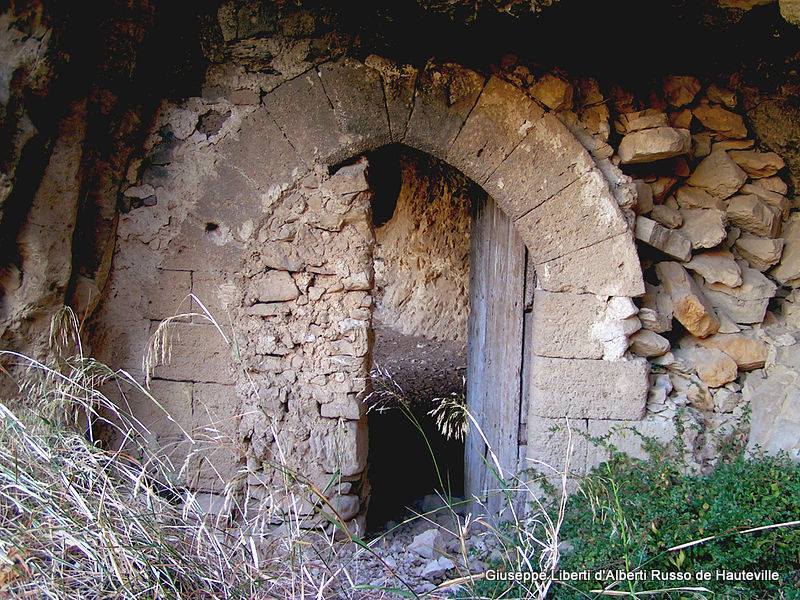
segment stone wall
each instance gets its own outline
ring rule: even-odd
[[[169,358],[159,360],[152,374],[152,393],[175,419],[172,423],[142,399],[130,401],[161,446],[181,439],[181,428],[191,434],[204,453],[176,442],[178,464],[191,453],[208,455],[202,461],[191,459],[184,478],[195,490],[219,493],[231,480],[248,508],[278,517],[290,501],[301,503],[293,509],[310,511],[310,498],[286,498],[283,468],[295,469],[321,490],[331,486],[347,520],[361,513],[359,495],[366,462],[366,427],[361,399],[367,388],[370,344],[373,235],[365,161],[340,168],[336,173],[310,172],[278,192],[273,187],[276,172],[289,179],[307,171],[298,164],[290,168],[284,154],[274,153],[276,139],[263,136],[263,115],[246,106],[197,99],[181,107],[164,106],[161,115],[165,128],[150,140],[150,152],[123,194],[141,201],[121,217],[113,270],[106,295],[94,319],[93,347],[100,360],[137,373],[159,322],[172,316],[192,313],[167,327]]]

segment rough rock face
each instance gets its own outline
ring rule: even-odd
[[[389,221],[376,229],[375,267],[376,289],[375,319],[384,326],[404,334],[420,336],[432,340],[448,340],[466,343],[466,321],[468,312],[470,212],[472,188],[455,177],[431,176],[424,171],[429,161],[407,155],[402,161],[402,182],[393,216]]]

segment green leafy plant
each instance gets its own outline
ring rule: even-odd
[[[779,594],[800,594],[800,476],[800,466],[783,456],[774,457],[759,455],[748,459],[742,455],[721,464],[710,474],[688,474],[679,461],[671,459],[669,452],[663,451],[646,460],[638,460],[614,451],[609,461],[594,469],[582,483],[581,491],[569,500],[563,532],[573,549],[561,562],[561,569],[566,571],[608,569],[678,572],[717,571],[739,572],[776,571],[781,578],[777,581],[720,581],[715,576],[709,581],[686,581],[686,587],[703,588],[727,598],[775,597]],[[558,587],[557,598],[597,597],[591,590],[626,591],[630,598],[641,591],[669,588],[664,582],[651,581],[585,583]],[[666,597],[686,597],[686,592],[665,592]]]

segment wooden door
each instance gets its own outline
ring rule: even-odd
[[[497,515],[507,503],[500,490],[502,486],[494,462],[487,449],[487,441],[506,477],[517,473],[527,408],[527,386],[523,386],[523,379],[527,377],[525,340],[530,338],[530,331],[526,331],[533,299],[533,270],[526,270],[527,252],[511,221],[490,197],[473,206],[470,259],[470,313],[468,323],[467,362],[467,405],[483,433],[482,437],[472,423],[465,445],[465,491],[468,498],[476,496],[482,499],[489,515]]]

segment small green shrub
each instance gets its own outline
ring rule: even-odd
[[[724,598],[757,598],[800,597],[800,527],[785,527],[743,534],[745,529],[800,520],[800,466],[784,456],[775,457],[759,456],[749,460],[741,456],[719,465],[712,473],[705,475],[688,475],[677,462],[664,457],[638,460],[613,452],[611,459],[593,470],[582,484],[582,492],[573,496],[568,505],[562,536],[574,549],[563,557],[560,567],[566,571],[609,569],[684,572],[707,571],[778,571],[780,581],[737,582],[692,580],[670,584],[651,581],[618,584],[613,590],[631,592],[668,587],[705,587]],[[594,581],[556,587],[557,598],[586,598],[589,591],[603,586]],[[711,536],[718,537],[678,550],[668,549]],[[665,597],[693,597],[676,592]]]

